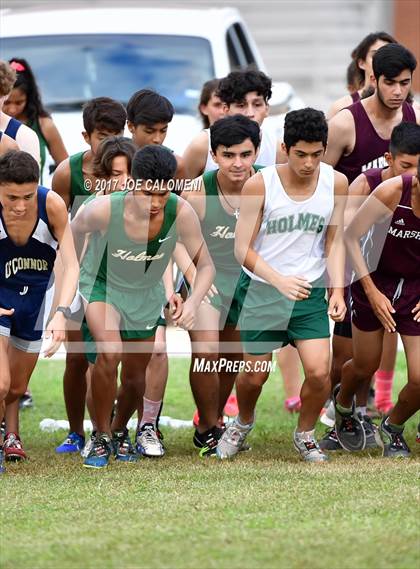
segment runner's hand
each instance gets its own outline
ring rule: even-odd
[[[9,309],[1,308],[0,306],[0,316],[12,316],[14,312],[14,308]]]
[[[45,338],[50,340],[49,344],[46,349],[44,353],[45,357],[49,358],[57,351],[61,344],[65,339],[66,320],[64,316],[61,312],[57,312],[51,320],[46,329]]]
[[[396,332],[396,325],[395,321],[391,315],[396,312],[388,298],[377,289],[368,295],[368,299],[374,312],[376,316],[380,321],[384,328],[389,332]]]
[[[202,302],[204,302],[210,304],[212,304],[211,303],[210,299],[215,297],[215,296],[219,294],[217,289],[213,283],[210,288],[204,298]]]
[[[306,299],[310,296],[311,292],[312,286],[304,277],[298,276],[279,276],[275,285],[278,291],[289,299],[291,300],[298,301]]]
[[[412,311],[413,314],[414,312],[414,316],[413,318],[415,321],[420,323],[420,300],[416,305]]]
[[[188,330],[192,329],[195,323],[196,315],[198,308],[197,304],[189,297],[183,305],[182,313],[178,319],[174,320],[174,325]]]
[[[333,292],[329,300],[328,314],[334,322],[342,322],[344,319],[347,310],[343,295],[342,293]]]
[[[183,301],[181,297],[178,293],[173,293],[170,298],[169,301],[170,314],[172,319],[175,320],[179,318],[182,312]]]

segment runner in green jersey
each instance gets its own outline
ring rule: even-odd
[[[85,208],[72,223],[76,246],[79,253],[86,233],[98,232],[102,233],[105,258],[99,253],[95,266],[88,254],[81,268],[80,290],[87,302],[86,317],[89,328],[98,347],[98,354],[92,377],[92,393],[98,432],[92,450],[83,464],[88,467],[101,468],[107,465],[112,451],[109,420],[116,393],[116,371],[121,360],[125,369],[119,396],[131,400],[131,409],[126,405],[118,406],[118,414],[126,413],[117,420],[125,424],[136,407],[138,397],[143,396],[145,372],[153,347],[155,329],[162,306],[166,302],[161,280],[177,240],[181,239],[198,269],[193,294],[183,305],[175,306],[174,318],[177,325],[190,329],[194,325],[196,312],[214,277],[214,269],[199,227],[199,222],[192,208],[185,201],[169,193],[168,184],[176,171],[176,161],[172,153],[159,146],[148,146],[137,151],[133,159],[132,174],[134,181],[134,189],[99,198]]]
[[[201,222],[203,234],[216,269],[216,275],[208,295],[209,303],[202,304],[198,312],[198,321],[190,333],[192,344],[192,362],[190,370],[190,381],[199,414],[199,422],[193,440],[195,445],[200,448],[200,455],[213,454],[221,432],[217,425],[228,397],[232,390],[237,370],[233,371],[242,359],[239,334],[236,328],[240,310],[240,305],[235,292],[241,268],[234,255],[234,238],[239,209],[239,201],[242,188],[247,179],[254,174],[258,167],[253,166],[260,142],[260,130],[257,123],[242,115],[237,115],[218,120],[210,128],[212,155],[220,169],[205,173],[189,191],[182,194],[194,208]],[[187,271],[186,278],[194,283],[194,275]],[[210,362],[219,362],[219,369],[213,370]],[[226,367],[221,367],[220,362],[226,362]]]

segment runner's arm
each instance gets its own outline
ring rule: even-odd
[[[344,228],[344,213],[346,205],[346,200],[348,192],[348,182],[346,177],[342,174],[338,172],[334,172],[334,207],[326,233],[325,242],[325,253],[327,260],[327,269],[329,277],[330,288],[329,308],[328,313],[334,321],[342,321],[345,315],[346,307],[344,300],[345,249],[343,236]]]
[[[402,189],[402,178],[399,176],[381,183],[376,189],[367,199],[358,211],[345,231],[344,237],[347,250],[352,260],[353,268],[367,295],[372,288],[376,289],[370,276],[369,271],[361,250],[360,240],[375,223],[382,222],[391,217],[399,201]]]
[[[193,139],[184,152],[183,157],[187,178],[195,178],[201,175],[204,171],[207,159],[207,154],[209,149],[208,142],[208,136],[206,132],[202,131]]]
[[[66,159],[58,165],[54,173],[52,180],[52,190],[61,196],[64,201],[66,205],[67,209],[69,209],[71,204],[71,176],[69,159]]]
[[[110,218],[111,209],[109,196],[102,196],[97,198],[85,206],[81,212],[75,217],[71,223],[71,228],[73,235],[77,256],[80,259],[85,241],[86,234],[101,230],[103,232],[107,230]]]
[[[343,109],[330,120],[328,126],[328,141],[326,153],[323,161],[330,165],[335,166],[343,155],[349,154],[352,149],[355,130],[353,116],[347,109]]]

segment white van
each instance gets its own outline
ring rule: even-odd
[[[154,9],[130,8],[45,9],[41,6],[39,10],[29,11],[4,10],[0,13],[2,33],[1,58],[22,57],[28,60],[33,69],[41,91],[44,104],[52,113],[70,154],[83,149],[81,109],[84,102],[94,97],[108,96],[125,103],[136,90],[149,87],[168,97],[175,107],[176,114],[170,126],[165,144],[180,154],[201,127],[197,110],[198,100],[202,84],[210,78],[226,76],[231,70],[253,66],[266,72],[261,56],[245,24],[236,9]],[[281,131],[283,114],[289,110],[302,107],[302,103],[288,83],[274,83],[271,102],[271,117],[267,120]]]

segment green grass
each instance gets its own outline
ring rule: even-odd
[[[419,485],[420,446],[415,443],[415,418],[408,423],[405,434],[414,454],[410,460],[392,461],[381,458],[379,451],[363,452],[356,456],[344,453],[334,454],[328,464],[312,465],[302,463],[292,447],[291,436],[295,420],[282,409],[282,391],[278,374],[274,374],[266,385],[258,407],[258,424],[250,439],[254,450],[228,463],[200,459],[191,444],[192,431],[163,429],[168,453],[162,460],[143,460],[134,465],[112,463],[104,473],[82,469],[80,456],[55,456],[54,447],[62,441],[64,432],[40,433],[39,422],[43,417],[65,418],[62,394],[62,362],[43,362],[38,365],[31,385],[37,407],[22,413],[21,433],[31,460],[23,464],[8,465],[8,473],[1,478],[0,519],[0,569],[123,568],[293,568],[316,569],[379,568],[418,569],[420,564],[419,515]],[[170,375],[164,413],[179,418],[189,418],[194,410],[187,375],[188,361],[179,359],[170,361]],[[397,378],[400,387],[405,380],[405,367],[399,355]]]

